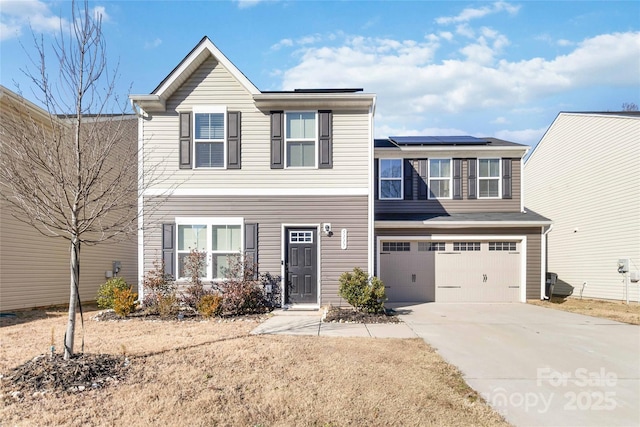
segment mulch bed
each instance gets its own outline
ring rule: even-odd
[[[247,321],[259,323],[267,319],[268,313],[227,316],[206,318],[194,310],[185,309],[176,314],[172,314],[168,316],[162,316],[156,313],[149,313],[142,309],[137,310],[123,318],[116,314],[112,309],[101,311],[90,319],[97,321],[125,321],[137,319],[137,320],[158,321],[199,321],[210,320],[214,322],[232,322]]]
[[[68,392],[73,393],[102,388],[111,384],[116,384],[125,378],[130,361],[124,356],[117,356],[105,354],[77,354],[65,361],[61,354],[47,355],[42,354],[13,369],[6,375],[0,376],[0,383],[2,384],[3,394],[17,400],[27,395],[34,397],[43,396],[48,393]]]
[[[386,309],[384,313],[377,314],[358,311],[352,308],[329,307],[323,319],[324,322],[333,323],[363,323],[367,324],[388,323],[399,323],[401,322],[394,310],[390,309]]]

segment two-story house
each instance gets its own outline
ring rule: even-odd
[[[522,159],[528,150],[527,146],[492,138],[476,138],[468,136],[406,136],[375,140],[375,206],[376,272],[386,285],[389,300],[393,302],[417,301],[458,302],[521,302],[545,297],[545,238],[552,221],[526,209],[523,203]]]
[[[163,260],[166,272],[185,280],[184,259],[193,248],[207,253],[206,281],[223,280],[229,256],[245,254],[258,264],[260,271],[282,276],[283,303],[315,306],[338,301],[338,275],[357,267],[373,272],[373,204],[371,186],[373,149],[371,145],[375,97],[358,89],[325,89],[272,92],[259,91],[206,36],[150,94],[130,96],[139,114],[140,177],[160,174],[159,183],[139,195],[139,203],[144,212],[140,220],[139,249],[139,270],[141,275],[153,268],[154,261]],[[158,206],[151,202],[159,197],[164,199]]]

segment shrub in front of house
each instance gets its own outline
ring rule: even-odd
[[[144,294],[143,306],[148,314],[159,314],[164,317],[177,313],[179,307],[174,277],[164,272],[164,264],[156,260],[153,264],[154,268],[148,271],[143,278]]]
[[[339,287],[338,294],[343,298],[351,305],[358,310],[374,313],[383,313],[386,296],[383,282],[375,276],[369,277],[362,269],[355,267],[352,272],[344,272],[339,278]]]
[[[114,290],[124,290],[129,289],[129,285],[126,282],[123,277],[114,277],[107,280],[104,284],[99,287],[97,298],[97,302],[98,308],[103,309],[110,309],[114,308]]]
[[[217,317],[222,314],[222,305],[223,299],[220,294],[216,294],[210,293],[202,296],[197,304],[197,310],[204,318]]]
[[[125,317],[135,310],[137,297],[137,293],[133,292],[133,287],[128,287],[130,288],[124,289],[115,288],[113,292],[114,297],[113,300],[113,308],[116,314],[121,317]]]

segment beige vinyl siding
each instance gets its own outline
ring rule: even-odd
[[[44,236],[30,226],[12,218],[3,204],[0,215],[0,311],[29,308],[52,305],[68,304],[70,292],[70,245],[68,241],[60,238],[49,238]],[[121,276],[136,289],[137,275],[137,254],[136,237],[134,236],[121,243],[107,243],[96,246],[85,246],[81,247],[80,262],[81,269],[79,293],[82,301],[95,300],[99,286],[106,281],[105,272],[112,269],[112,261],[121,261]]]
[[[521,208],[521,164],[520,159],[513,159],[512,164],[512,199],[488,199],[484,198],[472,199],[468,199],[468,192],[467,161],[462,161],[462,200],[445,199],[431,200],[375,200],[375,213],[463,213],[486,212],[520,212]],[[414,190],[418,185],[418,177],[414,173],[413,182]],[[376,176],[376,185],[378,185],[378,179]]]
[[[167,102],[167,113],[151,113],[151,120],[144,120],[145,170],[158,170],[166,178],[157,183],[156,188],[207,189],[218,186],[227,189],[296,188],[359,188],[366,192],[368,186],[368,155],[370,136],[368,111],[349,112],[333,110],[333,169],[270,169],[270,111],[260,111],[254,105],[252,95],[245,90],[224,67],[210,57],[197,70]],[[226,106],[228,111],[241,111],[241,156],[242,168],[238,170],[178,170],[178,111],[189,111],[195,106],[205,106],[209,105]]]
[[[559,288],[563,290],[574,288],[573,295],[586,297],[621,300],[626,298],[623,276],[617,272],[617,259],[630,257],[633,270],[640,271],[640,117],[569,113],[560,113],[526,163],[525,203],[527,207],[551,219],[555,226],[548,236],[548,270],[558,274]],[[630,299],[638,302],[640,286],[630,282]]]
[[[0,198],[0,311],[14,310],[52,305],[68,304],[70,292],[70,244],[68,239],[45,237],[33,227],[14,218],[7,203]],[[112,261],[121,261],[121,276],[136,289],[137,277],[137,236],[132,236],[118,243],[103,243],[96,246],[82,245],[80,255],[80,283],[79,292],[81,301],[91,301],[96,299],[98,287],[106,281],[105,272],[112,270]],[[38,127],[46,135],[50,134],[52,126],[51,119],[46,112],[28,101],[22,103],[16,95],[2,87],[0,99],[0,104],[3,120],[13,120],[18,110],[35,121]],[[136,147],[137,133],[137,119],[130,116],[113,121],[111,130],[122,125],[122,143]],[[52,119],[56,125],[65,126],[64,122]],[[137,194],[130,194],[131,201],[135,202]],[[86,118],[85,125],[89,127],[92,119]],[[114,162],[119,158],[118,153],[114,153]],[[135,169],[131,176],[135,181]],[[6,137],[0,133],[0,138]]]
[[[527,299],[540,299],[541,295],[541,228],[472,228],[444,229],[427,228],[403,229],[391,229],[376,228],[376,237],[385,236],[423,236],[440,235],[444,234],[448,235],[481,236],[483,235],[492,236],[526,236],[527,240],[526,269],[526,295]]]
[[[146,228],[144,234],[145,260],[145,272],[153,267],[153,261],[161,259],[161,223],[174,222],[176,217],[243,217],[246,223],[258,223],[258,247],[259,271],[279,276],[281,271],[282,224],[320,225],[324,223],[331,223],[334,235],[330,237],[322,233],[320,238],[321,264],[321,303],[339,303],[340,299],[337,295],[339,275],[356,267],[367,270],[367,197],[310,197],[306,196],[294,197],[197,197],[172,196],[152,214],[145,217]],[[340,233],[341,229],[348,229],[348,246],[346,250],[341,250]]]

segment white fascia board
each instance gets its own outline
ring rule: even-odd
[[[375,221],[375,227],[383,229],[396,228],[458,228],[462,227],[473,228],[496,227],[506,228],[523,227],[543,226],[550,225],[552,221],[444,221],[440,222],[422,221]]]
[[[375,148],[375,153],[377,157],[405,157],[414,155],[419,156],[423,156],[429,153],[433,153],[438,156],[451,157],[458,157],[462,156],[471,157],[484,157],[488,156],[515,157],[522,158],[526,153],[529,147],[511,147],[507,146],[485,147],[481,148],[477,147],[453,147],[449,146],[411,147],[403,147],[383,147]]]
[[[166,110],[165,100],[160,98],[158,95],[137,95],[129,95],[129,99],[143,110],[151,112],[162,112]]]
[[[367,196],[369,192],[368,188],[364,187],[360,188],[268,188],[264,189],[258,188],[208,188],[198,189],[180,188],[172,189],[168,188],[148,189],[144,191],[144,196],[148,197],[155,196]]]
[[[192,51],[178,67],[154,93],[165,99],[171,95],[171,93],[165,93],[182,74],[187,71],[193,62],[206,50],[236,78],[245,88],[249,92],[254,95],[260,92],[241,71],[213,44],[210,39],[205,38],[197,48]]]
[[[367,110],[371,108],[375,100],[375,95],[371,94],[357,93],[310,93],[288,92],[286,93],[261,93],[253,96],[256,106],[261,109],[336,109]]]

